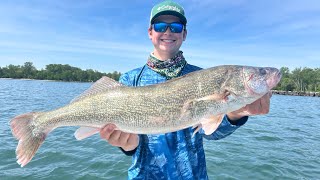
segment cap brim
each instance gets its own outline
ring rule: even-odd
[[[161,12],[160,12],[154,16],[151,20],[151,24],[153,24],[155,19],[160,16],[163,15],[172,15],[178,17],[185,26],[187,22],[187,21],[185,17],[179,13],[175,11],[163,11]]]

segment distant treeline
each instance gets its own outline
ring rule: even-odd
[[[99,80],[103,76],[107,76],[118,81],[121,74],[120,72],[115,71],[112,73],[103,73],[90,69],[86,70],[82,70],[79,68],[68,65],[56,64],[52,64],[46,65],[45,69],[37,70],[32,62],[25,62],[24,65],[13,65],[11,64],[5,67],[0,67],[0,78],[6,78],[25,79],[23,78],[30,79],[48,80],[69,81],[92,82]]]
[[[120,72],[115,71],[112,73],[103,73],[90,69],[86,70],[82,70],[79,68],[68,65],[56,64],[52,64],[46,65],[45,69],[37,70],[34,66],[32,62],[25,62],[23,66],[17,65],[9,65],[5,67],[0,67],[0,78],[15,78],[19,79],[24,78],[30,79],[51,80],[70,81],[93,82],[98,80],[103,76],[107,76],[114,79],[118,81],[121,74]],[[282,67],[280,70],[282,74],[282,78],[275,90],[286,91],[309,92],[320,92],[320,68],[316,68],[314,69],[305,67],[303,68],[296,68],[291,72],[288,67]]]
[[[286,91],[307,92],[320,92],[320,68],[316,68],[314,69],[305,67],[303,68],[296,68],[292,71],[290,71],[288,67],[282,67],[280,70],[282,74],[282,78],[279,84],[278,85],[275,89],[277,90]]]

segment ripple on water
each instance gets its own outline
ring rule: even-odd
[[[208,175],[210,179],[316,179],[320,179],[320,149],[320,136],[319,131],[320,127],[318,122],[320,118],[320,99],[301,97],[281,96],[273,95],[271,102],[270,113],[266,115],[250,117],[247,123],[230,136],[218,141],[204,141],[206,154]],[[90,83],[68,83],[35,81],[1,80],[0,91],[0,129],[0,179],[86,179],[127,179],[127,170],[131,163],[131,158],[123,155],[119,149],[112,147],[100,139],[99,134],[79,142],[74,139],[73,134],[76,128],[59,128],[50,134],[33,159],[26,167],[20,168],[15,159],[15,150],[17,143],[12,136],[10,129],[7,123],[14,116],[30,111],[51,109],[62,106],[89,87]]]
[[[296,132],[301,132],[302,130],[301,129],[296,127],[294,128],[291,127],[287,127],[284,129],[295,133]]]
[[[257,140],[262,141],[266,141],[270,142],[275,141],[282,141],[282,139],[278,137],[274,136],[259,136],[254,138]]]

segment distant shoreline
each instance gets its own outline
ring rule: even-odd
[[[300,96],[305,96],[316,97],[320,97],[320,92],[306,92],[290,91],[284,91],[276,90],[272,90],[273,95],[274,94],[283,95]]]
[[[37,81],[43,81],[58,82],[71,82],[86,83],[93,83],[90,81],[70,81],[54,80],[40,79],[36,79],[20,78],[0,78],[0,79],[9,80],[19,80],[30,81],[34,81],[32,80]]]
[[[53,80],[39,79],[35,79],[21,78],[0,78],[0,79],[11,80],[19,80],[30,81],[34,80],[39,81],[50,81],[65,82],[74,82],[72,81],[65,81]]]
[[[298,96],[305,96],[316,97],[320,97],[320,92],[306,92],[290,91],[273,90],[272,91],[273,94],[281,95]],[[0,79],[15,80],[32,80],[45,81],[62,82],[74,82],[87,83],[91,83],[93,82],[89,82],[73,81],[67,81],[51,80],[47,80],[31,79],[22,78],[24,79],[7,78],[0,78]]]

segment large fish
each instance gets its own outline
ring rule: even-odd
[[[269,68],[241,66],[233,66],[218,66],[194,72],[186,75],[160,84],[141,87],[127,87],[107,77],[103,77],[95,83],[79,97],[66,106],[47,112],[33,112],[17,116],[10,121],[11,128],[13,134],[19,141],[16,151],[17,162],[23,167],[31,160],[40,146],[44,141],[48,134],[56,128],[63,126],[81,126],[75,133],[76,139],[82,139],[90,136],[98,132],[104,126],[109,123],[113,123],[122,131],[139,134],[155,134],[171,132],[194,126],[201,125],[207,135],[211,133],[218,127],[219,123],[212,120],[207,120],[213,115],[220,115],[237,110],[255,101],[267,93],[280,81],[281,75],[279,71],[275,68]]]

